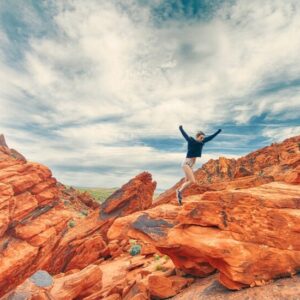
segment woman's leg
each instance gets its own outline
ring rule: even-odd
[[[195,183],[196,182],[193,171],[191,167],[187,165],[185,165],[182,167],[184,171],[186,176],[186,180],[181,186],[179,189],[180,192],[183,192],[184,189],[188,187],[191,183]]]

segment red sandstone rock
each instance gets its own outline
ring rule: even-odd
[[[111,228],[109,234],[114,236],[119,224],[123,224],[124,231],[120,234],[151,241],[159,251],[168,255],[176,265],[187,273],[200,276],[208,275],[216,269],[220,271],[219,280],[230,289],[238,289],[242,287],[260,285],[279,277],[294,274],[300,269],[300,241],[299,230],[300,216],[299,212],[300,204],[300,186],[276,182],[248,189],[208,192],[198,196],[192,196],[187,199],[177,218],[169,225],[162,223],[160,217],[153,213],[161,207],[159,206],[137,214],[125,225],[126,218],[117,219]]]
[[[265,284],[274,278],[296,273],[300,268],[299,244],[300,236],[298,236],[300,216],[299,212],[300,204],[299,200],[300,193],[299,178],[300,159],[299,136],[287,140],[282,143],[263,148],[236,161],[223,159],[217,160],[217,166],[213,160],[197,172],[201,174],[210,172],[216,176],[202,187],[191,187],[191,196],[184,198],[184,206],[180,208],[172,205],[158,205],[162,202],[173,201],[174,188],[163,194],[164,198],[150,209],[132,214],[126,217],[118,218],[109,229],[108,238],[121,239],[127,236],[153,244],[161,252],[169,255],[176,265],[187,273],[199,276],[206,276],[219,269],[219,280],[227,287],[232,289]],[[175,213],[175,208],[180,210],[179,214]],[[246,170],[242,170],[242,165]]]
[[[164,239],[169,229],[177,224],[176,218],[180,210],[180,207],[173,205],[169,204],[165,204],[143,211],[134,213],[128,216],[116,219],[110,228],[107,234],[108,238],[111,240],[115,239],[120,240],[129,237],[142,240],[146,242],[153,242],[152,237],[155,237],[155,239]]]
[[[100,207],[100,204],[92,197],[90,193],[86,192],[81,192],[72,187],[66,188],[63,184],[59,183],[56,184],[59,188],[61,193],[61,197],[68,201],[72,204],[72,206],[79,210],[83,210],[87,208],[96,209]]]
[[[166,276],[156,275],[150,275],[148,278],[148,287],[151,296],[159,299],[163,299],[168,298],[175,295],[180,291],[186,286],[189,284],[190,280],[178,276],[164,277]]]
[[[9,149],[6,143],[5,138],[3,134],[0,134],[0,150],[4,151],[5,152],[12,157],[14,157],[16,159],[26,162],[26,158],[24,156],[14,149]]]
[[[254,287],[253,288],[243,289],[239,291],[230,291],[220,284],[217,279],[218,274],[216,274],[205,278],[199,279],[193,284],[177,295],[171,298],[173,300],[189,300],[193,299],[202,300],[236,300],[247,299],[252,300],[256,299],[277,300],[295,300],[299,298],[300,292],[300,276],[295,276],[291,278],[287,278],[275,280],[267,285]]]
[[[119,217],[128,215],[133,213],[139,211],[149,208],[152,204],[153,194],[156,187],[156,182],[152,180],[151,174],[147,172],[144,172],[131,179],[128,183],[124,184],[121,188],[117,190],[102,203],[100,210],[100,220],[106,220],[107,224],[105,228],[103,228],[103,233],[107,231],[114,220]],[[105,234],[104,236],[105,240],[106,238]]]
[[[103,219],[113,218],[127,215],[132,213],[138,211],[146,209],[150,207],[152,203],[153,194],[156,187],[156,182],[152,180],[151,174],[147,172],[143,172],[132,179],[127,183],[117,190],[110,196],[107,198],[101,206],[100,216]]]
[[[96,231],[106,222],[99,220],[99,211],[92,209],[83,202],[80,193],[65,193],[65,187],[57,183],[56,179],[52,177],[51,171],[43,165],[27,161],[14,154],[7,146],[4,139],[0,137],[0,242],[0,296],[23,281],[37,270],[43,268],[53,274],[75,268],[83,268],[100,258],[106,246],[99,231]]]
[[[300,180],[300,171],[299,166],[300,162],[299,153],[300,135],[287,139],[283,142],[262,148],[236,160],[222,157],[216,160],[210,160],[195,172],[195,177],[198,183],[193,185],[184,191],[183,196],[197,195],[208,191],[230,189],[234,188],[238,189],[261,185],[273,181],[285,181],[290,183],[299,184]],[[158,197],[153,205],[154,206],[170,202],[176,204],[176,198],[175,191],[178,186],[182,184],[183,179]]]
[[[0,296],[14,287],[37,270],[42,269],[46,270],[52,274],[68,271],[75,268],[81,269],[98,260],[103,255],[107,256],[110,250],[102,239],[102,235],[111,223],[114,218],[119,215],[123,216],[132,212],[150,207],[152,202],[152,198],[156,183],[152,181],[150,173],[145,172],[140,174],[125,185],[104,203],[101,214],[105,219],[99,219],[99,206],[87,193],[79,193],[74,189],[65,187],[53,178],[50,170],[42,165],[24,160],[13,151],[7,147],[3,136],[0,136],[0,247],[1,254],[0,267]],[[151,244],[144,252],[151,252],[155,250]],[[121,253],[129,249],[122,249]]]
[[[100,206],[99,202],[95,201],[93,197],[87,192],[82,192],[84,193],[79,193],[78,197],[81,201],[82,202],[87,206],[91,208],[95,209],[99,207],[100,207]]]
[[[0,251],[4,258],[2,266],[0,261],[0,288],[8,290],[39,269],[45,269],[52,273],[67,272],[55,276],[55,280],[62,279],[55,284],[67,300],[73,298],[65,286],[63,278],[70,276],[88,265],[97,263],[103,274],[102,284],[86,288],[84,281],[90,282],[89,272],[66,285],[77,292],[76,298],[97,299],[145,299],[166,297],[175,294],[191,282],[175,274],[174,264],[183,271],[175,271],[178,275],[187,273],[203,277],[219,270],[218,279],[223,285],[231,289],[238,289],[249,286],[261,286],[280,276],[292,275],[300,268],[299,245],[299,167],[299,137],[294,137],[283,142],[266,147],[237,160],[222,158],[216,161],[211,160],[196,172],[200,185],[194,185],[186,192],[183,207],[170,204],[159,205],[159,203],[175,202],[174,188],[161,195],[159,201],[150,209],[155,184],[148,173],[144,172],[133,179],[108,199],[102,207],[99,220],[99,212],[92,202],[72,189],[68,189],[56,182],[47,168],[38,164],[28,163],[13,156],[11,150],[2,145],[0,151],[0,188]],[[142,252],[148,256],[129,257],[129,238],[135,239],[142,247]],[[152,255],[156,251],[167,254],[172,260],[165,260],[160,253],[158,260]],[[39,299],[46,299],[47,295],[39,290]],[[102,238],[103,233],[106,241],[107,229],[108,247]]]
[[[101,269],[95,265],[90,265],[80,271],[75,270],[68,274],[58,274],[51,279],[50,274],[48,277],[49,284],[45,285],[46,280],[41,277],[33,281],[31,278],[27,280],[14,291],[4,296],[1,300],[16,299],[32,300],[41,299],[52,299],[61,300],[82,299],[93,295],[102,289],[102,274]]]

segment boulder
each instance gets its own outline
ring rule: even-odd
[[[59,274],[55,276],[51,276],[48,272],[42,270],[38,271],[12,292],[9,293],[1,298],[2,300],[17,299],[31,300],[38,299],[54,299],[61,300],[82,299],[92,295],[101,290],[102,286],[102,273],[100,268],[95,265],[90,265],[80,271],[78,270],[74,270],[66,274]]]
[[[206,276],[218,269],[220,282],[230,289],[239,289],[243,287],[265,284],[272,279],[295,274],[300,268],[300,197],[300,186],[278,182],[274,182],[248,189],[216,191],[188,197],[174,220],[161,219],[158,214],[153,213],[165,205],[158,206],[149,210],[133,215],[128,223],[124,222],[126,218],[117,219],[110,229],[109,236],[117,237],[115,233],[119,225],[123,223],[123,231],[120,230],[119,234],[142,239],[153,244],[160,252],[166,254],[173,260],[174,264],[185,272],[197,276]]]
[[[124,184],[121,188],[117,190],[102,203],[100,211],[100,215],[101,219],[108,219],[115,218],[123,216],[128,215],[137,211],[144,210],[150,207],[152,203],[153,195],[154,191],[156,187],[156,182],[152,180],[151,174],[147,172],[144,172],[131,179],[128,183]]]

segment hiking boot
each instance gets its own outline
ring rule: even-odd
[[[182,194],[181,193],[177,188],[176,192],[177,200],[180,206],[182,205]]]

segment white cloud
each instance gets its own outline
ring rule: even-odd
[[[94,173],[82,175],[82,171],[72,172],[59,170],[56,177],[81,185],[120,185],[126,177],[143,168],[150,168],[165,163],[172,165],[180,164],[182,153],[167,153],[134,143],[139,139],[149,137],[179,137],[178,125],[183,124],[191,133],[199,129],[210,132],[227,122],[246,124],[253,117],[267,112],[267,120],[278,119],[285,121],[299,117],[300,106],[299,89],[296,85],[280,90],[280,86],[298,79],[300,74],[300,42],[298,35],[300,24],[300,4],[296,1],[237,1],[234,6],[224,5],[211,20],[195,22],[171,20],[157,25],[149,7],[139,5],[137,1],[57,1],[57,12],[50,25],[56,28],[57,34],[44,36],[31,35],[28,47],[23,49],[24,58],[16,68],[9,65],[4,57],[9,42],[4,30],[0,30],[1,51],[0,70],[0,102],[2,131],[9,137],[9,144],[22,152],[29,158],[50,165],[74,165],[104,167],[119,165],[128,170],[126,174],[116,177]],[[158,171],[158,166],[154,175],[164,187],[172,184],[177,175],[170,175],[170,169]],[[29,9],[25,9],[26,24],[41,25],[41,18]],[[278,92],[272,94],[263,92],[270,86],[278,87]],[[294,129],[284,129],[287,135],[298,134]],[[262,134],[269,137],[273,136],[268,127]],[[39,134],[33,132],[38,128]],[[107,118],[104,123],[100,119]]]
[[[279,127],[268,128],[264,129],[262,134],[266,137],[268,137],[271,143],[272,142],[279,142],[283,141],[283,140],[293,136],[300,135],[300,126],[294,126],[292,127],[287,127],[283,128]]]

